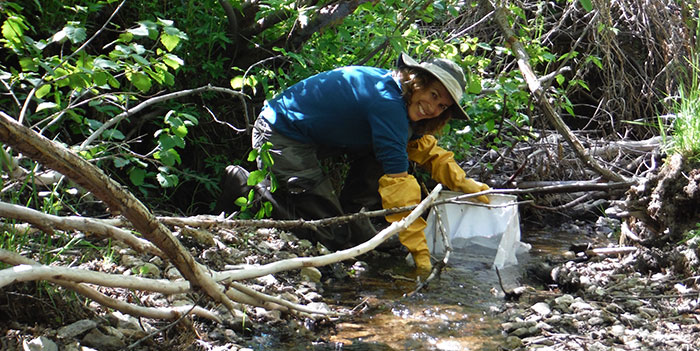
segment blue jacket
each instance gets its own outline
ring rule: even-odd
[[[381,162],[385,173],[400,173],[408,170],[408,157],[406,149],[411,130],[405,103],[401,95],[401,87],[392,77],[391,71],[379,68],[359,66],[348,66],[321,73],[308,78],[290,87],[267,103],[260,115],[267,120],[275,131],[285,136],[303,143],[312,143],[320,146],[339,147],[353,149],[364,149],[373,148],[377,160]]]

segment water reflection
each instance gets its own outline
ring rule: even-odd
[[[449,267],[443,270],[442,276],[425,290],[409,298],[403,296],[413,290],[416,283],[395,278],[398,276],[410,276],[406,264],[396,257],[364,257],[369,267],[359,277],[338,282],[329,286],[324,286],[324,295],[327,303],[351,309],[359,301],[365,299],[365,309],[361,314],[341,320],[334,331],[320,337],[328,342],[294,350],[362,350],[366,351],[387,350],[478,350],[483,351],[498,350],[504,339],[500,329],[501,317],[492,311],[499,309],[503,302],[503,296],[496,272],[492,268],[495,251],[475,246],[454,251],[451,257]],[[578,238],[565,231],[542,230],[529,232],[522,239],[533,246],[529,253],[518,255],[519,264],[500,270],[504,286],[511,289],[521,285],[526,266],[539,257],[562,254],[572,242],[592,238]]]

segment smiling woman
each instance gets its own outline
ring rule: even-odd
[[[254,149],[270,142],[273,146],[269,151],[274,160],[271,170],[277,178],[279,187],[275,197],[281,208],[275,216],[308,219],[333,217],[366,209],[392,208],[417,204],[421,199],[420,188],[415,178],[408,174],[409,161],[414,161],[431,172],[432,178],[453,190],[471,193],[488,189],[487,185],[465,178],[465,172],[454,162],[453,154],[437,146],[436,140],[431,134],[439,130],[451,118],[467,118],[466,114],[459,104],[466,84],[464,73],[456,63],[445,59],[435,59],[420,63],[402,53],[394,70],[361,66],[342,67],[312,76],[292,86],[266,103],[255,124],[252,142]],[[319,242],[334,250],[350,247],[368,240],[378,232],[365,220],[296,234],[302,237]],[[420,218],[399,234],[399,240],[410,251],[419,270],[424,272],[432,268],[424,233],[425,221]],[[350,167],[340,195],[336,196],[330,181],[319,164],[319,160],[335,155],[345,155]],[[400,220],[406,213],[388,215],[385,220],[392,222]],[[479,201],[488,202],[486,196],[480,196]]]

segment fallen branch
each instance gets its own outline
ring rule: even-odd
[[[104,302],[106,306],[116,308],[123,312],[139,316],[146,316],[154,318],[171,319],[175,318],[192,307],[162,308],[144,308],[109,298],[80,283],[87,283],[104,287],[121,288],[154,292],[169,295],[193,292],[190,283],[186,281],[174,281],[163,279],[155,279],[98,272],[74,268],[58,267],[41,265],[20,255],[0,248],[0,262],[4,262],[15,266],[0,271],[0,288],[13,283],[28,281],[45,280],[50,281],[80,293],[102,304]],[[312,314],[331,315],[336,313],[316,310],[256,291],[239,283],[228,282],[236,291],[230,289],[226,292],[229,297],[236,301],[254,306],[276,308],[269,303],[275,304],[287,309]],[[218,321],[218,317],[206,310],[194,309],[194,313]]]
[[[612,181],[625,181],[624,177],[601,166],[584,148],[578,139],[555,111],[549,101],[547,94],[540,81],[535,74],[529,62],[530,60],[527,52],[516,36],[508,22],[506,14],[507,10],[499,6],[495,6],[490,0],[482,2],[495,10],[494,17],[496,22],[500,27],[513,54],[516,58],[518,66],[523,77],[527,83],[530,91],[535,101],[539,106],[543,114],[563,137],[572,148],[585,165],[591,168],[600,174],[605,178]]]
[[[633,247],[626,246],[628,247],[620,247],[600,248],[596,248],[585,251],[585,254],[590,257],[599,256],[611,256],[636,252],[639,248]]]
[[[114,309],[135,316],[168,320],[179,319],[184,313],[189,313],[218,322],[221,322],[215,313],[198,306],[192,305],[186,305],[174,307],[148,307],[140,306],[125,302],[105,295],[83,283],[78,283],[53,276],[45,278],[46,280],[71,290],[106,307]],[[23,265],[40,266],[37,262],[10,251],[0,249],[0,261],[12,265]]]
[[[0,202],[0,217],[17,219],[31,224],[41,229],[45,232],[50,233],[55,229],[66,230],[75,230],[83,232],[87,234],[92,233],[97,235],[111,238],[127,245],[137,251],[143,253],[149,253],[164,258],[166,257],[163,252],[150,242],[137,237],[128,231],[91,218],[73,216],[71,217],[62,217],[48,214],[41,212],[22,206]]]
[[[429,195],[406,216],[402,220],[394,222],[389,226],[375,235],[372,239],[357,246],[325,255],[316,257],[308,257],[287,259],[264,265],[256,269],[251,269],[221,272],[214,275],[215,279],[219,281],[248,279],[276,273],[282,271],[307,267],[317,267],[322,266],[352,258],[370,251],[393,235],[405,229],[428,209],[438,196],[442,187],[439,183]]]
[[[4,112],[0,111],[0,140],[36,161],[65,175],[85,189],[91,192],[114,212],[123,214],[143,236],[161,250],[173,263],[186,279],[198,286],[215,301],[223,304],[230,310],[234,309],[233,302],[223,293],[223,289],[211,279],[197,263],[189,252],[172,234],[162,223],[158,222],[150,211],[132,194],[98,168],[67,148],[40,135],[19,123]]]

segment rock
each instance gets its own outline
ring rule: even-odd
[[[258,307],[257,306],[254,310],[255,316],[260,319],[263,319],[269,323],[276,323],[281,322],[281,312],[278,310],[268,310],[264,308]]]
[[[91,329],[97,327],[97,323],[95,321],[87,319],[77,321],[69,325],[62,327],[57,330],[57,337],[61,339],[66,339],[75,337],[82,334]]]
[[[264,286],[267,287],[273,286],[278,284],[279,282],[271,273],[267,275],[255,278],[255,282]]]
[[[305,239],[302,239],[297,242],[297,245],[298,243],[300,249],[303,250],[307,250],[313,247],[313,245],[310,241]]]
[[[161,271],[159,267],[154,264],[149,262],[147,262],[142,265],[140,269],[143,275],[149,277],[156,278],[160,278],[161,274]]]
[[[624,335],[625,329],[625,327],[624,326],[620,324],[616,324],[611,327],[609,331],[611,335],[618,338]]]
[[[588,322],[589,325],[599,325],[604,323],[605,322],[603,318],[599,317],[593,317],[589,319]]]
[[[170,266],[166,269],[165,274],[165,278],[169,279],[170,280],[174,280],[183,279],[183,277],[177,268],[173,266]]]
[[[592,304],[587,303],[582,300],[577,300],[570,305],[570,308],[575,311],[585,311],[592,310],[593,308]]]
[[[23,351],[58,351],[58,346],[50,339],[44,336],[40,336],[28,342],[25,340],[23,343]]]
[[[314,291],[310,291],[303,296],[305,300],[306,300],[310,302],[323,300],[323,296],[320,294]]]
[[[508,336],[505,341],[503,347],[507,350],[513,350],[518,348],[522,346],[523,343],[521,338],[520,338],[516,336]]]
[[[322,275],[321,273],[317,268],[313,267],[303,267],[300,272],[300,274],[303,280],[319,283],[321,280]]]
[[[322,302],[313,302],[308,304],[307,303],[307,307],[313,309],[317,311],[326,312],[332,311],[331,310],[327,304]]]
[[[316,248],[318,252],[318,255],[326,255],[331,253],[329,249],[319,242],[316,244]]]
[[[116,312],[112,312],[105,316],[112,326],[119,328],[125,328],[129,329],[142,330],[142,328],[139,322],[134,316],[126,315],[118,311],[114,311]]]
[[[574,298],[572,295],[568,294],[564,294],[564,295],[558,297],[554,299],[555,304],[560,305],[564,305],[568,306],[572,304],[574,302]]]
[[[543,317],[544,317],[548,316],[551,312],[551,308],[550,307],[547,303],[543,302],[539,302],[534,305],[530,307],[534,312]]]
[[[84,336],[81,343],[88,346],[93,347],[101,351],[113,351],[119,350],[125,347],[127,345],[121,339],[115,336],[111,335],[106,335],[101,332],[97,329],[92,329],[89,333]]]
[[[140,259],[132,255],[128,254],[125,254],[121,256],[121,258],[120,263],[125,266],[129,267],[142,266],[144,262]]]

